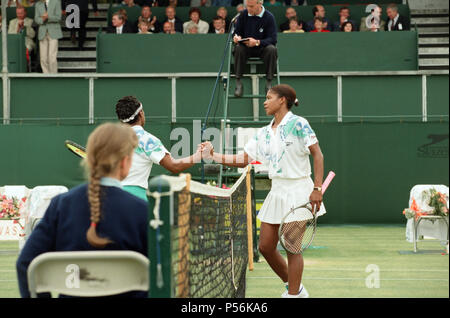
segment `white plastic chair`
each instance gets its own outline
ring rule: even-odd
[[[77,251],[75,252],[50,252],[39,255],[31,263],[27,272],[29,290],[32,298],[36,298],[38,293],[53,292],[70,296],[88,297],[107,296],[119,294],[131,291],[149,291],[149,260],[142,254],[132,251]]]
[[[449,236],[449,230],[448,217],[437,216],[433,215],[428,215],[426,216],[420,216],[417,220],[414,218],[408,220],[406,231],[407,240],[414,243],[414,252],[418,251],[417,242],[426,240],[420,240],[420,237],[429,237],[441,241],[442,244],[448,244]],[[448,197],[449,193],[449,187],[442,185],[415,185],[410,192],[409,206],[411,207],[413,200],[414,199],[421,212],[430,212],[432,209],[423,198],[423,191],[433,189],[444,194]],[[449,207],[447,200],[447,208]]]
[[[51,185],[49,186],[37,186],[30,190],[29,193],[28,198],[25,204],[23,217],[25,222],[23,234],[19,242],[19,249],[22,249],[27,239],[33,230],[39,222],[43,217],[50,203],[52,198],[59,194],[67,192],[68,188],[64,186]]]

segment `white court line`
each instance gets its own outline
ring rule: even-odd
[[[17,278],[16,280],[0,280],[0,282],[17,282]]]
[[[403,279],[399,278],[387,279],[380,278],[380,281],[446,281],[450,280],[448,278],[436,279],[430,278],[432,279],[423,279],[417,278],[419,279],[413,279],[407,278]],[[367,279],[365,278],[333,278],[313,277],[303,277],[304,280],[359,280],[364,281]],[[249,279],[279,279],[279,277],[275,277],[269,276],[271,277],[263,276],[257,276],[255,277],[246,277]]]

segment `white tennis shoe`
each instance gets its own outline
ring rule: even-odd
[[[301,283],[299,293],[296,295],[290,295],[287,290],[280,296],[283,298],[309,298],[309,294],[306,289],[303,285]]]

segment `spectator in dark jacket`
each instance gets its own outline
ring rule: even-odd
[[[177,17],[176,16],[176,12],[175,7],[171,6],[168,6],[165,11],[166,15],[166,19],[162,22],[164,23],[167,21],[173,24],[174,25],[174,29],[176,32],[183,33],[183,21]]]
[[[97,0],[62,0],[62,6],[63,14],[65,15],[69,14],[74,13],[74,9],[71,8],[70,5],[74,5],[78,6],[79,10],[79,28],[71,28],[71,38],[73,44],[76,40],[76,31],[78,31],[78,48],[82,51],[86,37],[86,24],[88,19],[89,13],[89,2],[91,2],[94,10],[94,15],[98,16]]]
[[[314,18],[318,17],[320,17],[323,21],[325,27],[324,28],[329,31],[332,31],[333,27],[331,21],[328,20],[325,16],[326,12],[324,7],[321,5],[318,5],[314,6],[312,11],[314,19],[310,21],[306,24],[305,28],[307,32],[309,32],[315,29],[314,25],[315,21]]]
[[[263,0],[247,0],[247,8],[237,17],[235,33],[233,39],[235,46],[234,50],[236,83],[235,96],[241,97],[243,93],[243,88],[241,80],[245,65],[248,57],[260,57],[264,62],[266,70],[266,93],[270,88],[273,77],[276,70],[277,56],[277,50],[276,46],[277,40],[277,29],[274,16],[262,6]]]
[[[391,4],[387,7],[386,11],[388,18],[388,19],[385,25],[385,31],[406,31],[410,30],[410,22],[408,18],[404,16],[401,16],[398,12],[398,8],[396,4]]]
[[[117,12],[113,14],[112,19],[112,26],[108,27],[107,32],[108,33],[122,34],[125,33],[136,33],[135,30],[125,23],[126,21],[125,16],[121,13]]]
[[[289,30],[290,26],[289,28],[290,20],[293,18],[297,19],[298,23],[304,25],[304,23],[301,19],[297,17],[297,13],[295,9],[291,7],[288,7],[286,10],[285,17],[286,15],[286,20],[284,23],[280,24],[279,31],[282,32]]]
[[[341,31],[342,27],[345,22],[351,22],[354,28],[356,27],[356,25],[355,21],[351,20],[350,17],[350,10],[349,8],[344,6],[345,7],[341,7],[339,11],[339,21],[335,22],[333,25],[333,31]]]

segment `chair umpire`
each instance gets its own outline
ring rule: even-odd
[[[263,5],[264,0],[247,0],[247,9],[243,10],[237,20],[233,40],[236,45],[234,49],[235,69],[236,83],[235,96],[241,97],[243,93],[243,87],[241,79],[248,57],[260,57],[264,63],[266,71],[266,93],[270,87],[273,77],[276,71],[277,55],[277,50],[276,46],[277,40],[277,28],[273,14],[266,10]],[[239,42],[240,40],[248,38],[248,40]]]

